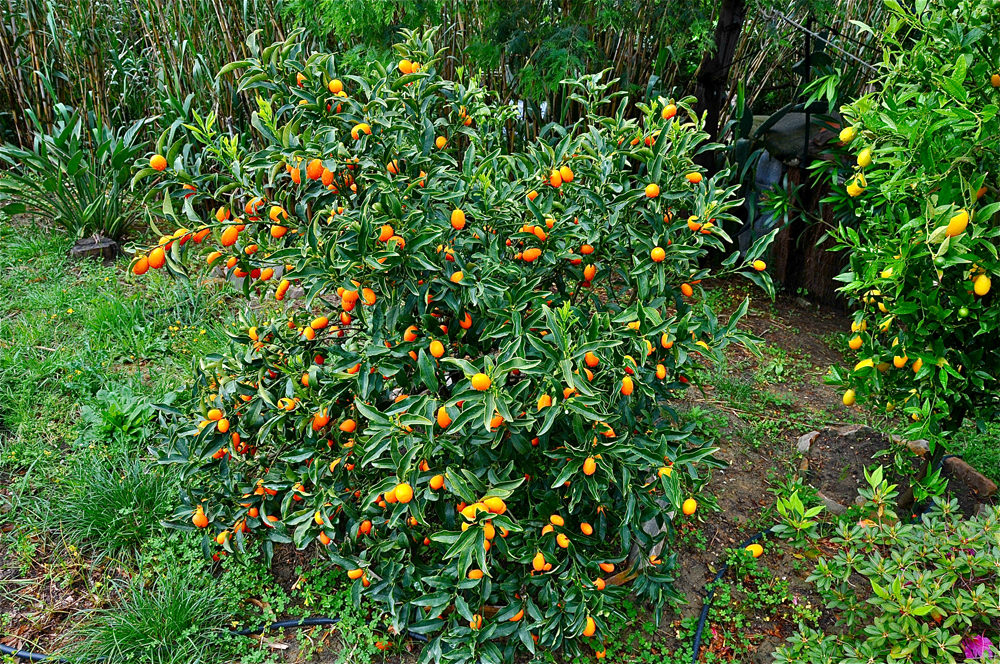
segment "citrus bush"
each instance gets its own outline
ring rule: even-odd
[[[865,398],[889,412],[899,409],[909,418],[908,435],[933,440],[958,428],[967,414],[986,420],[995,409],[1000,367],[1000,316],[991,282],[998,271],[1000,142],[1000,2],[951,0],[919,5],[919,12],[894,4],[887,5],[893,16],[885,41],[884,71],[878,90],[841,109],[848,124],[840,134],[839,159],[825,163],[842,185],[829,199],[844,218],[834,237],[852,254],[842,291],[858,305],[848,343],[860,359],[852,371],[834,370],[832,381],[847,388],[844,404]],[[845,179],[842,163],[852,164]]]
[[[259,95],[253,138],[220,136],[209,117],[190,127],[198,145],[164,135],[138,174],[160,227],[178,228],[135,257],[132,272],[165,268],[184,278],[206,264],[242,281],[242,293],[256,302],[233,327],[231,353],[199,359],[188,408],[170,408],[159,462],[179,465],[186,486],[184,504],[172,517],[175,527],[205,529],[206,554],[240,551],[248,537],[304,548],[316,541],[362,593],[382,603],[391,632],[427,634],[426,661],[502,661],[517,649],[602,647],[604,618],[628,587],[660,608],[678,597],[670,587],[675,562],[660,531],[677,512],[693,513],[715,450],[680,425],[665,400],[689,386],[692,368],[719,357],[727,344],[755,342],[736,328],[747,301],[724,323],[694,294],[711,271],[698,265],[710,249],[724,249],[734,191],[702,176],[691,160],[706,140],[687,100],[643,106],[643,122],[591,115],[573,127],[552,126],[524,153],[506,154],[502,127],[515,109],[490,103],[483,88],[439,78],[430,34],[408,34],[396,69],[360,77],[339,75],[335,55],[307,52],[294,36],[228,68],[242,68],[241,88]],[[768,237],[743,257],[733,254],[718,273],[739,272],[772,291],[762,260]],[[599,74],[574,83],[577,101],[589,109],[612,106]]]

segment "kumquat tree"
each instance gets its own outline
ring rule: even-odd
[[[422,661],[507,662],[521,649],[604,650],[605,619],[629,591],[661,608],[680,598],[671,587],[676,561],[664,544],[674,514],[694,514],[710,469],[719,465],[711,445],[680,424],[668,401],[691,386],[692,369],[717,360],[729,343],[754,347],[756,339],[736,328],[749,301],[722,322],[698,294],[706,277],[739,273],[774,294],[761,257],[772,236],[708,269],[708,253],[726,251],[736,188],[704,176],[692,159],[709,145],[688,99],[640,104],[641,120],[626,119],[627,98],[609,92],[601,74],[574,81],[574,100],[588,112],[573,126],[552,125],[522,153],[507,153],[503,127],[517,109],[497,104],[473,81],[444,81],[430,32],[405,34],[396,72],[374,67],[367,76],[345,75],[331,53],[308,53],[298,36],[252,51],[253,57],[224,68],[242,71],[239,88],[257,97],[253,137],[221,135],[210,117],[165,131],[133,182],[145,189],[155,227],[172,229],[156,245],[138,249],[131,268],[136,275],[162,268],[183,279],[205,270],[225,273],[253,303],[232,328],[230,352],[200,358],[188,400],[165,408],[158,462],[181,469],[185,502],[169,519],[175,528],[204,530],[205,552],[240,552],[251,537],[270,555],[274,543],[317,544],[353,581],[353,595],[378,602],[390,633],[427,635]],[[615,104],[620,111],[608,117],[590,110]]]

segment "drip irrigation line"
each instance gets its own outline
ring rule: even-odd
[[[287,620],[261,625],[255,628],[240,630],[229,630],[228,634],[234,636],[244,636],[257,635],[269,630],[289,628],[299,628],[324,625],[336,625],[341,621],[340,617],[336,618],[318,617],[320,618],[307,618],[296,620]],[[67,660],[61,659],[53,659],[51,655],[22,650],[0,644],[0,655],[5,655],[32,662],[45,661],[52,661],[64,664],[69,664]],[[409,631],[408,636],[417,641],[426,643],[429,639],[425,635]],[[106,658],[101,658],[95,661],[105,661]]]
[[[700,647],[702,635],[711,605],[714,598],[715,587],[714,584],[718,582],[728,569],[728,563],[724,563],[712,580],[706,586],[713,585],[708,591],[703,604],[696,630],[693,643],[693,655],[692,664],[698,664]],[[744,549],[772,531],[772,527],[758,533],[745,541],[735,548]]]

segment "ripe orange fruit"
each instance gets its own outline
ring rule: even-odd
[[[231,246],[237,242],[239,232],[236,226],[228,226],[222,234],[221,239],[221,244],[226,247]]]
[[[596,276],[597,270],[596,266],[591,264],[592,265],[587,265],[584,269],[584,277],[585,281],[592,281]]]
[[[683,295],[690,298],[693,294],[693,289],[691,285],[687,283],[682,283],[680,289]]]
[[[380,230],[380,234],[378,238],[380,242],[387,242],[394,234],[394,228],[390,225],[387,224],[382,226]]]
[[[198,505],[196,508],[196,511],[192,518],[192,524],[199,528],[203,528],[207,527],[209,522],[207,517],[205,514],[202,506]]]
[[[167,162],[164,156],[158,154],[154,154],[150,159],[150,167],[157,171],[164,171],[167,167]]]
[[[532,566],[534,570],[539,572],[543,570],[546,564],[545,557],[541,552],[537,552],[532,561]]]
[[[317,158],[310,161],[307,166],[306,175],[309,180],[317,180],[321,178],[323,173],[324,168],[322,160]]]
[[[586,619],[585,627],[582,634],[586,637],[592,637],[596,632],[596,623],[593,618],[588,616]]]
[[[544,394],[539,397],[537,404],[537,410],[539,411],[552,405],[552,397],[546,394]]]
[[[602,578],[598,578],[592,583],[598,591],[604,590],[606,586],[606,582]]]
[[[490,388],[492,384],[490,377],[483,373],[477,373],[471,377],[471,383],[473,388],[478,391],[484,391]]]
[[[1000,88],[1000,74],[995,73],[991,76],[990,80],[992,87],[996,88]]]
[[[588,476],[592,476],[596,471],[597,467],[594,457],[588,457],[584,462],[583,466],[583,470],[584,474]]]
[[[324,409],[314,414],[312,424],[312,428],[315,432],[325,427],[329,423],[330,419],[325,408]]]
[[[360,138],[360,134],[363,133],[367,135],[371,135],[372,131],[370,126],[366,123],[359,123],[353,127],[351,131],[351,135],[354,140],[358,140]]]
[[[151,251],[147,260],[148,266],[154,269],[159,269],[163,267],[166,261],[164,247],[156,247]]]
[[[752,264],[753,268],[757,271],[762,271],[766,269],[766,263],[761,260],[755,260]]]
[[[574,174],[568,165],[563,165],[565,166],[560,167],[559,171],[561,178],[564,183],[568,183],[572,182],[574,178]]]
[[[593,534],[594,530],[592,526],[588,523],[584,522],[580,526],[581,531],[584,535],[589,536]]]
[[[677,109],[676,105],[672,104],[666,105],[661,113],[661,117],[665,120],[668,120],[672,118],[676,115]]]
[[[445,351],[443,344],[437,340],[433,340],[429,346],[429,351],[432,356],[436,358],[439,358],[443,356]]]
[[[479,630],[482,628],[483,620],[482,616],[478,614],[474,614],[472,619],[469,623],[470,629],[475,630]]]
[[[524,614],[524,610],[522,609],[512,617],[508,620],[511,622],[518,622],[523,618]]]
[[[478,580],[483,578],[484,574],[483,570],[477,569],[469,570],[467,577],[471,580]],[[474,626],[473,629],[477,629]]]
[[[697,184],[701,182],[703,178],[702,174],[698,172],[692,172],[685,175],[686,179],[693,184]]]
[[[435,144],[438,149],[443,149],[447,143],[447,139],[443,136],[438,136],[435,141]]]
[[[587,351],[585,354],[584,359],[587,366],[592,368],[597,366],[600,361],[598,357],[592,352]]]
[[[464,319],[460,320],[459,324],[462,329],[470,329],[472,324],[472,319],[470,314],[466,311]]]
[[[622,383],[620,391],[623,395],[628,396],[632,394],[634,389],[634,385],[632,379],[628,376],[624,376],[622,379]]]
[[[499,497],[492,496],[483,499],[483,503],[490,513],[501,515],[505,513],[507,509],[505,502]]]
[[[353,580],[356,580],[360,578],[364,575],[364,570],[360,568],[356,568],[348,571],[348,577]]]
[[[651,259],[655,262],[662,262],[665,258],[665,250],[658,246],[652,249],[651,254]]]
[[[346,433],[353,433],[356,429],[356,422],[352,419],[345,419],[339,426],[340,430]]]
[[[660,193],[660,189],[657,184],[653,183],[649,183],[645,188],[645,194],[647,198],[654,198],[658,197]]]
[[[683,502],[682,506],[682,510],[683,514],[689,516],[695,513],[697,509],[698,505],[697,501],[693,498],[688,498]]]
[[[565,525],[565,521],[560,515],[556,514],[551,514],[549,520],[552,525],[561,527]]]
[[[457,271],[451,275],[450,280],[454,283],[459,283],[463,280],[464,276],[463,271]]]
[[[440,475],[435,475],[430,479],[429,485],[432,490],[440,490],[444,486],[445,480],[444,476],[439,474]]]
[[[564,549],[568,548],[570,541],[568,537],[563,533],[559,533],[556,538],[557,545]]]
[[[147,257],[141,255],[132,266],[132,273],[138,276],[145,274],[149,268],[149,263]]]
[[[447,428],[452,422],[452,418],[448,415],[447,410],[445,406],[441,406],[438,410],[437,415],[437,421],[438,425],[442,428]]]
[[[529,263],[533,262],[539,258],[542,252],[538,247],[533,247],[524,251],[522,256],[524,261]]]
[[[451,225],[456,230],[461,230],[465,227],[466,221],[466,216],[463,210],[459,209],[454,209],[451,214]]]
[[[405,75],[412,73],[412,62],[406,59],[402,59],[398,64],[398,68],[401,73]]]
[[[606,573],[610,573],[614,572],[614,565],[610,563],[599,563],[600,569]]]
[[[343,83],[338,79],[334,79],[330,81],[328,87],[329,91],[333,94],[339,94],[343,89]]]
[[[329,320],[326,316],[321,316],[311,320],[310,327],[315,330],[321,330],[327,327]]]

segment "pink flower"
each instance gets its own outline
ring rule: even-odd
[[[979,635],[975,636],[967,637],[961,641],[966,659],[985,660],[991,660],[997,657],[993,644],[985,635]]]

